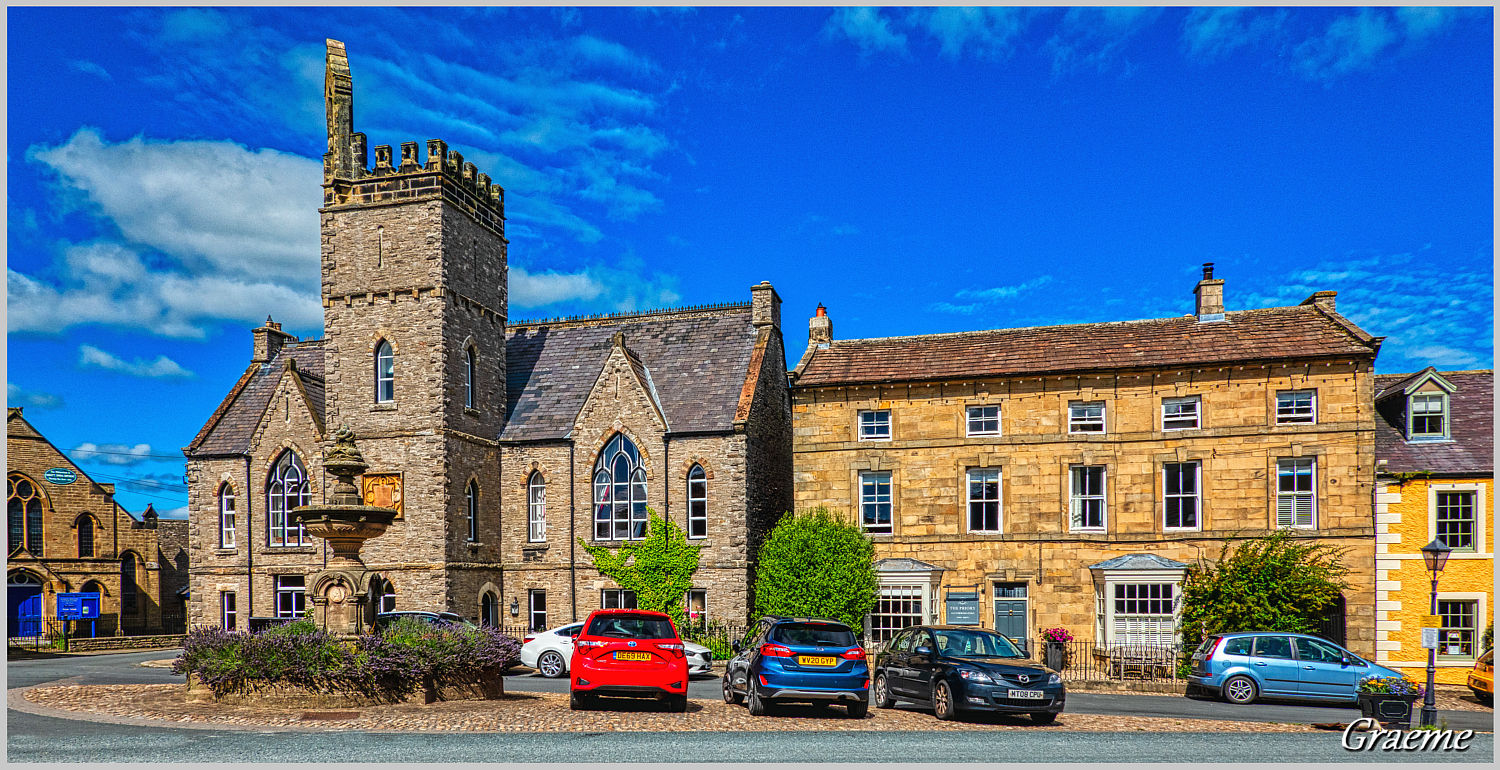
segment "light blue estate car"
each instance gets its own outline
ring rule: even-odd
[[[1303,634],[1272,632],[1241,632],[1209,635],[1191,657],[1191,673],[1188,677],[1189,688],[1209,691],[1237,704],[1250,704],[1262,697],[1299,699],[1353,703],[1357,701],[1356,687],[1361,681],[1374,677],[1401,676],[1399,672],[1372,663],[1327,640]]]

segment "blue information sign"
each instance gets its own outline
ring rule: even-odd
[[[946,623],[952,625],[980,625],[980,603],[978,591],[967,591],[961,592],[953,591],[946,594]]]
[[[85,593],[61,593],[57,595],[57,618],[65,620],[98,619],[100,610],[100,594],[95,591]]]
[[[43,473],[44,478],[49,482],[56,485],[66,485],[73,484],[77,479],[76,473],[70,469],[61,467],[55,467],[47,470]]]

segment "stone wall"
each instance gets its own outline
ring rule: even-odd
[[[793,390],[796,503],[799,509],[822,505],[857,517],[860,471],[889,471],[892,483],[893,535],[875,535],[877,558],[908,557],[941,566],[941,586],[981,585],[983,625],[992,626],[989,587],[998,580],[1029,583],[1030,633],[1059,624],[1086,639],[1094,630],[1096,611],[1091,564],[1128,553],[1154,553],[1183,563],[1216,556],[1226,537],[1261,535],[1274,527],[1276,459],[1316,457],[1317,519],[1315,528],[1296,532],[1347,549],[1351,588],[1346,592],[1348,641],[1353,650],[1374,653],[1373,421],[1370,364],[1345,362],[1314,366],[1234,367],[1081,377],[1031,377],[969,382]],[[1201,462],[1201,526],[1194,531],[1167,531],[1163,525],[1162,463]],[[1069,465],[1106,466],[1107,530],[1096,534],[1069,531]],[[971,468],[999,468],[1002,475],[1002,532],[970,532],[966,516],[966,471]],[[1318,390],[1317,425],[1274,426],[1275,391],[1307,388]],[[1160,430],[1161,398],[1200,395],[1202,428],[1169,432]],[[1068,435],[1067,406],[1072,400],[1105,401],[1107,431],[1102,435]],[[1001,436],[968,437],[965,428],[966,406],[997,403],[1001,408]],[[891,409],[891,441],[857,441],[858,411]]]
[[[165,635],[131,636],[88,638],[69,638],[67,649],[71,652],[93,652],[136,649],[140,650],[181,648],[184,634],[167,634]]]

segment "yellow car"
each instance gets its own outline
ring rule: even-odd
[[[1467,683],[1477,699],[1486,704],[1492,705],[1494,696],[1493,683],[1493,663],[1494,651],[1490,650],[1481,655],[1469,675]]]

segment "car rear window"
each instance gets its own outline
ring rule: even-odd
[[[678,637],[668,619],[664,618],[635,615],[598,615],[592,620],[588,628],[587,635],[611,638],[634,639],[665,639]]]
[[[1238,637],[1228,640],[1223,647],[1223,654],[1242,655],[1250,655],[1254,637]]]
[[[1212,635],[1205,638],[1197,649],[1195,654],[1205,655],[1212,649],[1214,644],[1220,637],[1216,635]]]
[[[771,641],[783,644],[810,646],[853,647],[856,643],[854,635],[850,629],[840,624],[795,622],[780,624],[774,627],[770,636]]]

